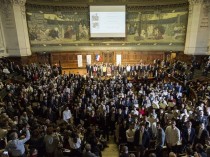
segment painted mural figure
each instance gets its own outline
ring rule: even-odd
[[[154,39],[158,40],[163,39],[163,35],[165,32],[165,30],[163,26],[158,26],[154,28]]]
[[[71,24],[69,27],[68,25],[66,32],[64,34],[64,38],[67,38],[72,39],[72,37],[74,33],[73,26]]]
[[[153,39],[153,32],[154,28],[153,25],[151,25],[147,27],[147,38],[149,39]]]
[[[58,39],[59,37],[59,31],[57,27],[53,28],[55,29],[50,30],[49,35],[51,37],[54,39]]]
[[[81,23],[79,26],[79,35],[80,39],[87,39],[88,37],[88,30],[85,24],[84,23],[83,27]]]

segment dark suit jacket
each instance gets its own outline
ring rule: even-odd
[[[146,131],[144,131],[142,138],[142,146],[146,148],[148,148],[150,143],[150,137],[148,132]],[[134,143],[137,147],[139,145],[139,141],[140,131],[139,129],[137,130],[136,131],[134,137]]]
[[[88,152],[84,152],[86,153],[83,153],[82,157],[97,157],[94,153]]]
[[[119,156],[122,157],[129,157],[129,153],[123,153]]]
[[[196,143],[202,143],[200,144],[205,145],[206,139],[210,138],[209,137],[209,132],[205,129],[204,129],[201,134],[200,139],[197,138]],[[198,136],[199,131],[198,129],[196,136],[197,134]]]
[[[206,116],[200,117],[199,115],[196,119],[197,125],[201,124],[199,123],[204,123],[204,124],[206,128],[208,124],[208,120]]]
[[[182,136],[181,134],[182,138],[182,143],[185,144],[193,144],[194,140],[196,135],[195,130],[194,128],[191,128],[191,131],[189,141],[188,138],[188,128],[184,128],[183,132],[182,130]]]

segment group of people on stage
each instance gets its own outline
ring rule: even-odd
[[[120,65],[122,64],[115,65],[111,63],[101,63],[95,64],[97,63],[91,64],[87,64],[86,66],[87,74],[90,76],[99,76],[97,77],[104,76],[108,76],[121,75],[125,75],[129,77],[136,77],[134,76],[141,77],[157,77],[159,71],[161,67],[167,67],[169,64],[169,62],[165,62],[167,61],[156,59],[158,60],[154,60],[154,62],[150,64],[147,64],[141,61],[137,64],[130,64]]]

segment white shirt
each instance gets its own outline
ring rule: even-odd
[[[127,72],[130,72],[131,67],[129,66],[126,67]]]
[[[68,138],[70,139],[68,141],[71,149],[79,149],[81,146],[81,139],[79,138],[77,138],[77,142],[75,143],[74,143],[72,138]]]
[[[67,122],[68,122],[68,121],[72,116],[71,111],[69,110],[64,110],[63,113],[63,120]]]

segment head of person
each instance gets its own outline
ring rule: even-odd
[[[169,157],[177,157],[175,153],[174,152],[170,152],[169,155]]]
[[[141,123],[140,126],[140,130],[142,133],[143,131],[144,133],[145,127],[144,123]]]
[[[69,107],[66,107],[65,110],[68,111],[69,109]]]
[[[46,131],[47,135],[52,135],[54,130],[53,127],[48,127]]]
[[[85,146],[85,150],[88,152],[91,151],[91,145],[90,144],[86,144]]]
[[[161,123],[159,122],[158,121],[156,125],[157,129],[161,129]]]
[[[122,151],[124,153],[128,153],[128,147],[127,146],[123,146]]]
[[[195,147],[196,151],[199,153],[204,151],[204,148],[202,144],[198,143],[197,143]]]
[[[190,155],[193,156],[194,154],[193,149],[189,146],[187,146],[186,149],[186,154],[190,156]]]
[[[19,139],[18,138],[18,134],[16,132],[12,132],[10,135],[10,139],[13,140]]]
[[[199,112],[199,116],[201,116],[201,118],[204,114],[203,110],[200,110]]]
[[[172,119],[171,123],[171,127],[174,129],[176,127],[176,123],[175,119]]]
[[[151,153],[150,152],[149,157],[156,157],[156,154],[155,153]]]
[[[186,124],[186,125],[188,129],[191,128],[192,124],[192,122],[191,121],[187,121]]]
[[[204,129],[205,127],[204,123],[200,123],[199,126],[200,129]]]
[[[128,156],[131,157],[135,157],[135,155],[136,154],[132,153]]]

